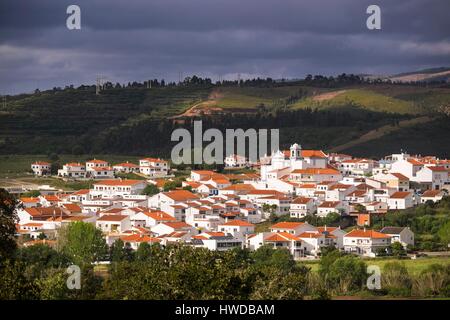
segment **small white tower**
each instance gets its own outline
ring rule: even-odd
[[[290,147],[290,159],[293,160],[300,160],[301,158],[301,146],[296,143]]]

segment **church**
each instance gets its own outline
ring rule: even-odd
[[[261,166],[260,170],[261,176],[261,181],[267,181],[277,179],[291,173],[292,171],[300,169],[317,168],[327,168],[328,161],[328,157],[322,150],[303,150],[299,144],[296,143],[291,146],[289,150],[283,151],[279,150],[273,153],[271,157],[265,157],[261,161]]]

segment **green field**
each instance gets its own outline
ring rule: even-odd
[[[450,265],[450,257],[422,257],[415,259],[401,259],[401,260],[394,258],[382,258],[364,259],[367,265],[376,265],[380,267],[381,271],[383,271],[383,267],[390,262],[399,262],[404,264],[408,271],[409,275],[417,275],[419,274],[430,265],[435,264]],[[308,262],[298,262],[304,264],[310,268],[314,272],[318,272],[319,266],[319,261],[312,261]]]

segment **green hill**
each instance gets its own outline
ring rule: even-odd
[[[80,154],[150,154],[167,156],[170,151],[170,135],[174,128],[180,126],[190,126],[191,119],[203,117],[205,126],[224,128],[281,128],[281,144],[287,144],[295,139],[306,146],[326,149],[349,142],[379,127],[394,124],[401,120],[427,115],[443,117],[439,112],[450,106],[450,88],[436,85],[420,86],[392,84],[375,84],[352,82],[323,83],[321,79],[312,81],[284,82],[262,81],[241,84],[231,83],[223,85],[206,84],[156,87],[149,89],[140,84],[126,87],[110,87],[96,95],[94,86],[85,86],[78,88],[57,89],[31,94],[8,96],[6,108],[0,106],[0,154],[47,154],[51,153]],[[442,134],[448,134],[447,128],[438,127]],[[392,146],[402,148],[391,141]],[[447,152],[442,145],[440,151]]]

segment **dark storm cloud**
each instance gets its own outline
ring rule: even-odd
[[[96,74],[105,74],[110,80],[121,82],[158,77],[172,80],[177,79],[181,70],[185,75],[194,73],[215,78],[219,76],[234,77],[238,72],[245,76],[300,77],[308,73],[334,74],[339,72],[372,73],[392,73],[426,67],[450,65],[450,20],[448,16],[450,5],[449,0],[403,0],[391,1],[347,0],[320,0],[310,1],[288,0],[160,0],[115,1],[83,0],[42,0],[38,1],[2,0],[0,4],[0,92],[14,92],[70,84],[93,83]],[[382,9],[382,31],[370,31],[366,29],[366,7],[374,2]],[[82,30],[70,31],[65,28],[66,9],[69,4],[79,4],[82,14]]]

